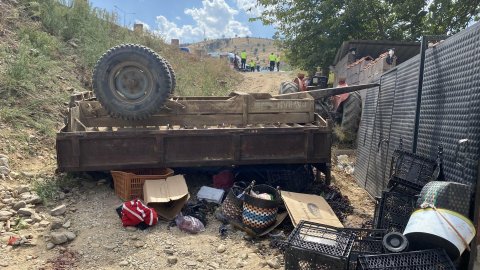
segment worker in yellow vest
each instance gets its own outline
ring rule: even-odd
[[[246,69],[246,66],[247,54],[245,50],[246,49],[242,50],[241,55],[241,67],[242,69]]]
[[[249,64],[250,70],[252,72],[256,71],[255,70],[255,68],[256,64],[254,60],[252,58]]]
[[[280,70],[280,57],[277,53],[276,60],[276,64],[277,72],[281,71]]]
[[[275,54],[273,52],[269,55],[270,67],[270,71],[274,71],[275,66],[276,58]]]

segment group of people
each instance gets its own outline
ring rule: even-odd
[[[256,71],[259,72],[260,70],[260,64],[257,56],[257,62],[253,59],[252,59],[247,63],[247,54],[245,50],[243,50],[240,54],[241,63],[241,67],[239,67],[243,70],[248,70],[252,72]],[[275,71],[275,66],[277,71],[280,71],[280,57],[278,54],[276,55],[272,52],[269,56],[269,70],[271,71]],[[236,63],[236,56],[235,54],[235,60],[234,60]]]
[[[276,65],[277,71],[280,71],[280,56],[278,54],[276,55],[273,53],[272,52],[269,56],[270,67],[269,65],[269,67],[270,71],[274,71]]]

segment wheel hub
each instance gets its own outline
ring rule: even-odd
[[[149,92],[152,88],[152,76],[149,71],[145,68],[136,64],[137,63],[124,63],[116,66],[113,71],[112,75],[109,79],[111,87],[115,90],[115,94],[123,99],[123,100],[133,102],[137,101],[145,97]]]

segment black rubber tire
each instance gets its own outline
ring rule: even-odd
[[[361,117],[362,109],[362,103],[360,94],[357,92],[352,92],[346,100],[342,103],[343,109],[341,124],[341,127],[343,131],[351,140],[355,140],[357,131],[358,131]]]
[[[169,70],[171,79],[171,89],[170,94],[173,95],[175,91],[176,87],[176,75],[174,70],[170,63],[166,60],[164,59],[165,62]]]
[[[299,92],[298,85],[294,82],[282,82],[280,86],[279,93],[280,94],[294,93]]]
[[[118,117],[128,120],[136,120],[145,119],[149,117],[160,110],[167,99],[172,89],[172,82],[169,69],[165,62],[158,54],[146,47],[140,45],[130,44],[124,44],[112,48],[105,53],[98,61],[94,69],[92,80],[94,92],[98,100],[111,116]]]

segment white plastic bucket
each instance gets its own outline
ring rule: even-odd
[[[458,213],[444,209],[436,209],[429,208],[417,210],[412,214],[406,227],[403,233],[407,238],[412,249],[444,248],[452,260],[458,258],[464,251],[466,247],[464,242],[457,233],[458,232],[465,241],[469,244],[475,236],[475,228],[471,221]],[[446,218],[450,223],[449,225],[445,220]],[[452,228],[451,223],[457,232]]]

